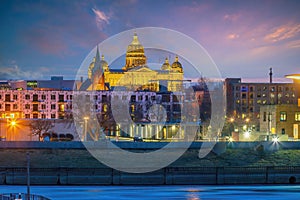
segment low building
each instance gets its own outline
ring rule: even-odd
[[[260,130],[261,132],[266,134],[267,135],[272,135],[276,134],[277,136],[281,136],[286,135],[290,138],[299,139],[300,137],[300,107],[296,105],[292,105],[284,104],[282,105],[267,105],[261,106],[260,111],[261,118],[260,119]]]

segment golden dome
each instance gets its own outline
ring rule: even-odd
[[[165,61],[166,62],[162,65],[161,70],[170,70],[171,68],[171,66],[170,66],[168,58],[166,58]]]
[[[133,39],[131,43],[132,44],[129,44],[127,48],[127,52],[144,52],[144,48],[141,44],[138,39],[138,37],[136,33],[134,33]]]
[[[176,55],[175,60],[172,64],[172,69],[174,70],[182,73],[183,71],[181,63],[178,61],[178,55],[177,57]]]
[[[103,54],[101,57],[100,65],[104,71],[109,71],[108,63],[105,61],[104,56]]]

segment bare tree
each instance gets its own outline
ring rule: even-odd
[[[45,132],[46,133],[54,127],[52,120],[40,119],[35,119],[37,120],[32,120],[29,125],[30,126],[31,134],[35,136],[37,135],[39,139],[40,142],[42,137],[42,136]]]

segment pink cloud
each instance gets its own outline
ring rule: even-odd
[[[226,14],[223,16],[223,20],[228,21],[232,21],[233,22],[237,21],[240,17],[240,14]]]
[[[300,40],[293,40],[295,41],[291,41],[287,43],[287,47],[290,48],[300,48]]]
[[[92,8],[92,12],[93,11],[95,15],[95,19],[97,26],[100,30],[102,30],[105,24],[109,24],[109,20],[111,18],[104,13],[104,12],[94,8]]]
[[[284,40],[295,37],[297,35],[300,33],[300,24],[289,24],[285,25],[282,25],[273,29],[271,33],[267,34],[264,38],[266,41],[271,42],[276,42]]]
[[[227,35],[227,39],[230,39],[231,40],[239,38],[239,35],[234,33]]]

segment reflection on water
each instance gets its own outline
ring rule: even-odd
[[[253,185],[251,186],[31,186],[31,194],[39,194],[54,200],[85,200],[107,199],[110,200],[118,199],[122,200],[139,199],[151,200],[156,199],[163,200],[167,199],[186,200],[216,200],[214,199],[227,200],[235,199],[242,200],[258,199],[265,200],[281,200],[285,199],[294,200],[299,200],[300,185],[284,185],[280,186],[276,185],[272,186],[258,185]],[[21,192],[26,193],[26,186],[2,186],[0,188],[0,193],[17,193]]]

